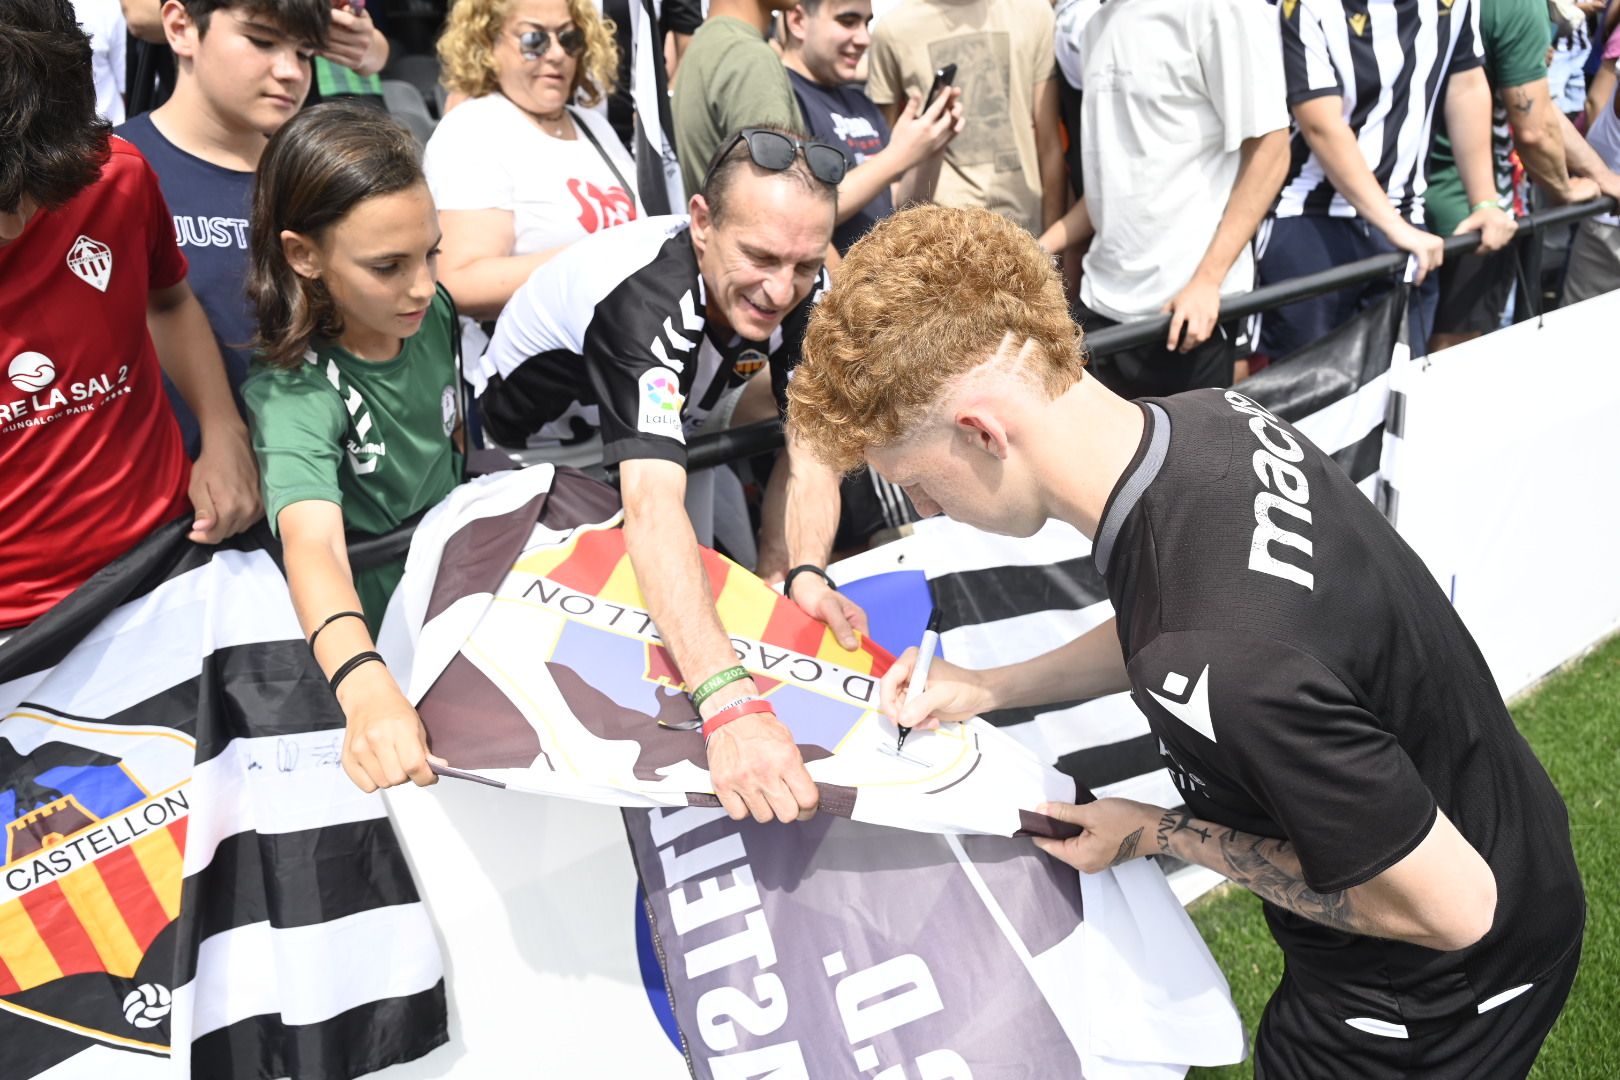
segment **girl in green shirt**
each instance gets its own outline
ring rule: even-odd
[[[362,790],[433,779],[422,722],[376,653],[372,636],[403,569],[402,560],[352,574],[347,555],[346,533],[385,533],[442,499],[462,479],[461,416],[453,303],[436,284],[435,262],[440,239],[435,207],[423,177],[417,148],[409,132],[384,114],[353,104],[329,103],[304,111],[275,133],[258,167],[252,215],[249,293],[258,321],[256,360],[242,391],[248,409],[268,521],[281,538],[292,599],[301,624],[348,720],[342,767]]]

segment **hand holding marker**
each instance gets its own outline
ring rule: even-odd
[[[918,656],[907,686],[906,694],[902,705],[908,704],[924,691],[929,670],[936,653],[939,641],[940,610],[936,608],[930,618],[918,649]],[[906,727],[900,727],[896,747],[896,754],[902,749],[911,729]]]

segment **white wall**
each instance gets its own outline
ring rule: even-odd
[[[1404,370],[1398,383],[1408,395],[1405,430],[1391,474],[1400,492],[1397,527],[1429,565],[1479,644],[1505,697],[1511,697],[1620,627],[1620,360],[1613,351],[1620,332],[1620,294],[1612,293],[1450,349]]]

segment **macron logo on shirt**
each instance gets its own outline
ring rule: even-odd
[[[1212,742],[1216,742],[1209,702],[1208,664],[1193,682],[1192,691],[1185,703],[1149,690],[1149,694],[1170,714]],[[1168,693],[1178,695],[1186,692],[1188,681],[1186,676],[1176,672],[1169,672],[1166,677],[1163,689]]]
[[[1252,535],[1248,569],[1314,589],[1314,574],[1309,568],[1314,546],[1304,527],[1312,526],[1313,518],[1309,505],[1310,494],[1307,476],[1297,465],[1305,459],[1305,447],[1282,427],[1277,417],[1247,396],[1229,389],[1223,397],[1235,411],[1252,417],[1247,424],[1261,446],[1253,452],[1253,469],[1262,486],[1255,496],[1253,509],[1256,526]],[[1304,566],[1279,558],[1282,548],[1297,551]]]

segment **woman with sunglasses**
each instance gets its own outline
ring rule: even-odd
[[[604,116],[572,104],[593,105],[611,91],[619,57],[611,23],[603,20],[591,0],[457,0],[438,46],[444,82],[453,95],[464,95],[439,124],[425,150],[424,170],[439,210],[443,240],[438,272],[470,324],[466,356],[477,356],[484,343],[474,320],[493,320],[533,270],[573,240],[643,215],[632,185],[633,163]]]

